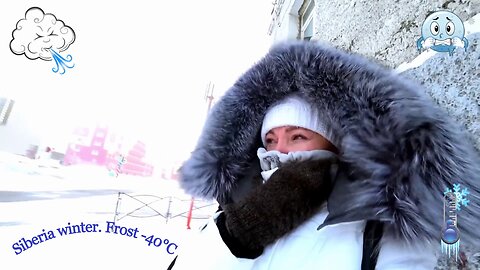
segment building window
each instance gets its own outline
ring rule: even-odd
[[[0,97],[0,125],[6,125],[7,121],[13,106],[13,100]]]
[[[78,145],[72,143],[71,145],[70,143],[70,149],[75,152],[80,152],[80,150],[78,146]]]
[[[103,142],[101,141],[96,140],[93,142],[93,146],[103,146]]]
[[[105,132],[103,131],[97,131],[96,133],[96,137],[101,138],[105,137]]]
[[[315,4],[314,0],[306,0],[303,4],[299,11],[298,16],[299,14],[299,38],[302,40],[306,40],[308,41],[313,37],[314,33],[314,12]]]

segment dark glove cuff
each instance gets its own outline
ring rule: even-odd
[[[221,212],[216,220],[216,224],[222,239],[233,255],[239,258],[254,259],[260,256],[263,252],[263,248],[259,248],[255,249],[249,248],[241,243],[237,238],[232,236],[227,229],[226,222],[225,213]]]

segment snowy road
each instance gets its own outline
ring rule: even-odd
[[[199,201],[195,203],[196,207],[205,206],[195,211],[191,223],[192,230],[187,230],[187,221],[186,217],[190,204],[190,197],[180,190],[176,181],[128,176],[110,177],[103,168],[83,167],[60,168],[55,171],[42,170],[32,173],[32,169],[8,166],[3,163],[0,167],[0,255],[1,269],[90,269],[98,269],[102,267],[109,269],[164,269],[188,240],[188,235],[204,223],[206,218],[214,212],[217,206],[213,202]]]

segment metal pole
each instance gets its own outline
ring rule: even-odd
[[[207,116],[211,108],[212,102],[214,98],[213,94],[214,88],[214,84],[213,84],[210,82],[207,87],[207,90],[206,97],[205,97],[208,101]]]
[[[171,208],[172,200],[172,196],[169,196],[169,200],[168,207],[166,215],[166,223],[168,223],[168,221],[171,215],[171,210],[170,212]]]
[[[190,207],[187,220],[187,229],[191,229],[190,225],[191,221],[193,208],[194,204],[194,197],[192,197],[191,200]]]
[[[118,192],[118,196],[117,201],[115,212],[114,219],[114,224],[117,220],[117,217],[119,213],[118,214],[120,204],[121,202],[121,192]]]
[[[207,85],[207,87],[205,93],[205,98],[208,103],[207,110],[207,116],[210,111],[214,97],[213,95],[214,85],[211,81]],[[194,197],[192,196],[190,204],[190,206],[187,218],[187,229],[191,229],[190,225],[192,217],[192,214],[194,206]]]

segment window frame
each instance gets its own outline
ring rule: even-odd
[[[305,0],[300,8],[298,12],[299,28],[298,38],[301,40],[306,40],[305,37],[305,31],[311,23],[312,25],[312,34],[310,38],[308,40],[310,40],[314,37],[315,31],[315,26],[314,21],[315,13],[316,9],[315,0]],[[305,18],[306,13],[311,5],[312,8],[310,14]]]

